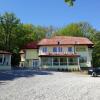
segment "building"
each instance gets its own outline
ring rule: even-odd
[[[89,39],[82,37],[63,36],[56,36],[52,38],[47,38],[43,39],[37,43],[37,44],[33,42],[28,44],[28,49],[26,45],[25,51],[25,64],[26,62],[25,66],[33,68],[38,68],[36,67],[51,69],[79,69],[83,67],[87,68],[90,67],[91,67],[92,55],[92,48],[93,44]]]
[[[11,69],[11,53],[9,52],[0,50],[0,70],[7,70]]]
[[[39,63],[38,50],[38,46],[37,42],[33,42],[26,44],[22,50],[20,52],[21,59],[20,64],[19,66],[22,67],[35,68],[39,67]]]

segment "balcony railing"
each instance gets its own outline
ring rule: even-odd
[[[45,52],[40,52],[39,55],[58,55],[56,54],[62,55],[71,54],[75,54],[77,53],[71,52],[49,52],[43,53]]]

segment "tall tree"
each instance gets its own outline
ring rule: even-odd
[[[0,34],[1,38],[0,39],[0,43],[2,46],[1,45],[2,49],[10,51],[14,48],[14,44],[16,37],[16,31],[17,27],[20,23],[20,20],[17,18],[16,17],[13,13],[7,13],[7,12],[2,15],[0,15]]]
[[[96,32],[96,30],[87,22],[81,22],[77,23],[77,24],[80,28],[82,32],[84,37],[90,38],[92,34]]]
[[[93,55],[93,63],[94,67],[96,67],[100,66],[100,32],[98,32],[92,35],[92,41],[94,42]]]
[[[94,34],[95,30],[89,23],[85,22],[80,22],[78,23],[73,23],[66,26],[58,30],[58,34],[56,35],[60,35],[73,36],[79,36],[86,37],[90,38],[93,32]]]
[[[83,36],[82,30],[81,29],[77,23],[73,23],[71,24],[70,24],[66,26],[65,27],[58,30],[58,35],[72,36]]]
[[[47,31],[48,30],[44,27],[40,26],[33,26],[33,32],[32,36],[34,39],[34,40],[38,41],[42,39],[43,38],[45,38]]]

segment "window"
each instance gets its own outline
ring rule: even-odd
[[[57,47],[54,47],[53,50],[53,52],[57,52]]]
[[[47,47],[44,47],[43,50],[43,52],[47,52]]]
[[[47,57],[43,57],[41,60],[42,66],[45,65],[52,66],[52,58],[50,57],[51,58]]]
[[[58,47],[58,52],[62,52],[62,47]]]
[[[76,58],[68,58],[69,64],[70,65],[77,65],[78,63],[78,59]]]
[[[54,47],[53,50],[53,52],[62,52],[62,47]]]
[[[1,65],[3,60],[2,59],[2,55],[0,55],[0,63]]]
[[[68,52],[72,52],[72,47],[68,47]]]
[[[67,65],[67,58],[65,57],[61,57],[60,60],[60,65]]]
[[[87,61],[87,57],[80,57],[79,61],[80,59],[80,63],[86,63]]]
[[[83,52],[81,51],[86,51],[86,47],[82,46],[77,46],[76,49],[77,52],[81,52],[79,51]]]
[[[57,57],[53,58],[53,65],[59,65],[59,58],[55,58]]]

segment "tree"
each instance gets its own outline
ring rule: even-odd
[[[94,42],[93,55],[93,66],[96,67],[100,66],[100,32],[98,32],[92,35],[92,41]]]
[[[33,26],[33,32],[32,36],[34,39],[34,40],[38,41],[46,37],[47,29],[47,28],[40,26]]]
[[[1,46],[0,47],[5,50],[12,51],[12,49],[13,49],[15,45],[14,45],[16,37],[16,33],[17,35],[16,31],[17,27],[20,23],[20,20],[17,18],[16,17],[13,13],[6,13],[8,12],[4,13],[6,14],[0,15],[0,42]]]
[[[76,0],[65,0],[65,1],[69,6],[73,6],[73,5],[75,1]]]
[[[56,35],[60,35],[71,36],[83,36],[82,30],[81,29],[77,23],[73,23],[71,24],[70,24],[66,26],[65,27],[58,30],[58,34]]]
[[[77,23],[72,23],[58,30],[57,35],[61,35],[70,36],[78,36],[81,37],[79,36],[84,37],[90,38],[92,35],[92,33],[95,33],[95,30],[89,23],[85,22],[81,22]]]
[[[82,32],[84,37],[86,37],[90,39],[91,35],[97,31],[87,22],[81,22],[77,23],[77,24],[80,28]]]

